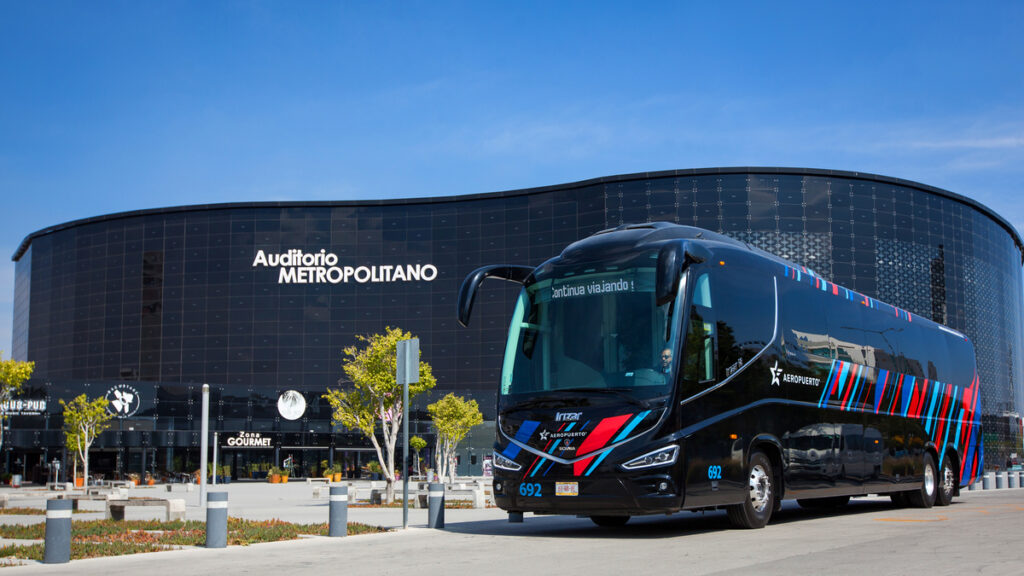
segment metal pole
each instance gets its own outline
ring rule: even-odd
[[[403,529],[408,529],[408,508],[409,486],[408,470],[409,446],[408,414],[409,392],[408,376],[403,384],[403,450],[402,467],[403,489]]]
[[[200,469],[200,502],[204,504],[207,500],[206,494],[207,492],[207,485],[206,481],[207,473],[208,442],[209,428],[209,384],[203,384],[202,389],[201,422],[200,453],[201,462]]]
[[[217,485],[218,467],[217,447],[218,441],[218,433],[214,431],[213,436],[213,443],[212,452],[213,456],[212,461],[213,465],[212,478],[212,484]]]
[[[408,455],[409,447],[408,414],[409,394],[408,385],[419,381],[419,338],[408,339],[397,343],[396,373],[396,383],[403,385],[403,409],[402,413],[403,439],[402,477],[403,481],[403,529],[408,528]]]

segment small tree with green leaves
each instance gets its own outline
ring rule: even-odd
[[[21,390],[24,382],[28,380],[34,370],[34,362],[23,362],[12,359],[2,360],[2,351],[0,351],[0,404],[6,404]],[[6,427],[7,414],[4,410],[0,415],[0,449],[4,440],[3,432]]]
[[[420,451],[428,445],[427,441],[419,436],[412,436],[409,440],[409,446],[413,449],[416,460],[415,468],[417,476],[420,472]]]
[[[109,428],[112,416],[107,410],[108,401],[102,397],[89,401],[84,393],[75,398],[71,402],[59,401],[63,408],[65,440],[67,446],[83,464],[83,476],[88,479],[89,471],[89,450],[99,434]]]
[[[427,407],[433,421],[433,425],[437,433],[437,446],[435,453],[438,475],[442,478],[447,474],[453,482],[455,473],[453,462],[458,444],[462,441],[471,429],[484,421],[476,400],[468,400],[450,393]]]
[[[384,334],[357,337],[363,346],[351,346],[343,349],[347,359],[342,366],[350,385],[344,389],[329,390],[324,396],[332,408],[332,423],[342,425],[347,429],[360,432],[370,440],[376,451],[386,482],[386,498],[389,503],[393,501],[395,476],[395,446],[399,435],[403,413],[403,386],[396,384],[397,353],[397,342],[415,337],[399,328],[387,327]],[[409,400],[434,387],[436,382],[429,364],[421,360],[419,364],[419,382],[409,384]],[[378,439],[378,422],[380,426]]]

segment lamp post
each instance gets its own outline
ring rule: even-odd
[[[203,384],[202,389],[201,422],[200,449],[200,476],[199,480],[200,486],[200,505],[206,505],[206,497],[207,485],[206,481],[207,469],[208,440],[209,428],[208,418],[209,414],[209,392],[210,388],[208,384]]]

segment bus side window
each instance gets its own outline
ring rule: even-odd
[[[685,340],[685,352],[684,377],[687,381],[696,382],[705,382],[714,380],[714,371],[715,325],[712,318],[710,309],[694,305],[691,310],[690,323]]]
[[[775,328],[775,290],[771,276],[747,265],[741,256],[726,256],[711,272],[711,296],[714,301],[718,373],[719,379],[724,379],[740,371],[771,342]]]
[[[710,281],[707,273],[703,273],[696,280],[693,293],[693,303],[690,314],[690,321],[687,331],[684,346],[684,355],[683,376],[686,381],[693,383],[700,383],[715,380],[715,322],[712,304]]]
[[[782,336],[788,361],[808,370],[813,370],[822,365],[828,366],[835,355],[829,340],[826,319],[824,298],[831,298],[823,292],[789,280],[779,280]]]

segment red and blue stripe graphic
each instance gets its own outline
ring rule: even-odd
[[[601,419],[588,433],[575,451],[581,457],[571,463],[574,476],[589,476],[614,450],[607,447],[625,440],[652,411],[648,410],[637,414],[629,413]],[[539,476],[546,476],[557,462],[551,458],[560,445],[565,445],[573,441],[562,438],[548,439],[542,451],[544,455],[536,455],[523,474],[523,479]],[[514,437],[515,442],[511,442],[503,451],[501,455],[514,460],[522,451],[520,444],[527,445],[542,423],[538,421],[526,420],[521,424]],[[562,423],[555,432],[573,432],[580,433],[588,430],[592,421],[587,421],[577,428],[578,422]]]
[[[526,420],[521,424],[514,437],[515,441],[525,445],[532,435],[540,425],[539,421]],[[513,442],[508,445],[501,454],[513,461],[519,454],[521,450],[520,446]]]
[[[963,456],[960,473],[961,486],[970,483],[980,474],[983,463],[983,450],[978,419],[980,415],[979,379],[976,374],[970,386],[965,388],[937,381],[870,367],[840,360],[833,360],[830,372],[818,403],[819,407],[846,411],[898,416],[920,420],[933,442],[940,447],[947,446],[952,435],[952,442]]]
[[[579,447],[578,453],[585,454],[599,450],[610,443],[616,443],[624,440],[651,411],[644,411],[630,419],[631,414],[603,419],[595,429],[594,434],[589,435]],[[573,463],[574,475],[580,475],[589,476],[613,450],[608,450],[596,457],[592,457]],[[599,438],[594,436],[602,426],[606,426],[607,436],[603,432]],[[617,430],[618,434],[609,443],[609,439]],[[628,424],[623,427],[622,423],[628,420]]]
[[[869,308],[886,311],[909,322],[913,321],[913,315],[908,311],[874,299],[868,296],[827,281],[817,276],[805,267],[793,267],[783,265],[783,275],[787,278],[813,286],[813,287],[850,301],[859,303]]]

